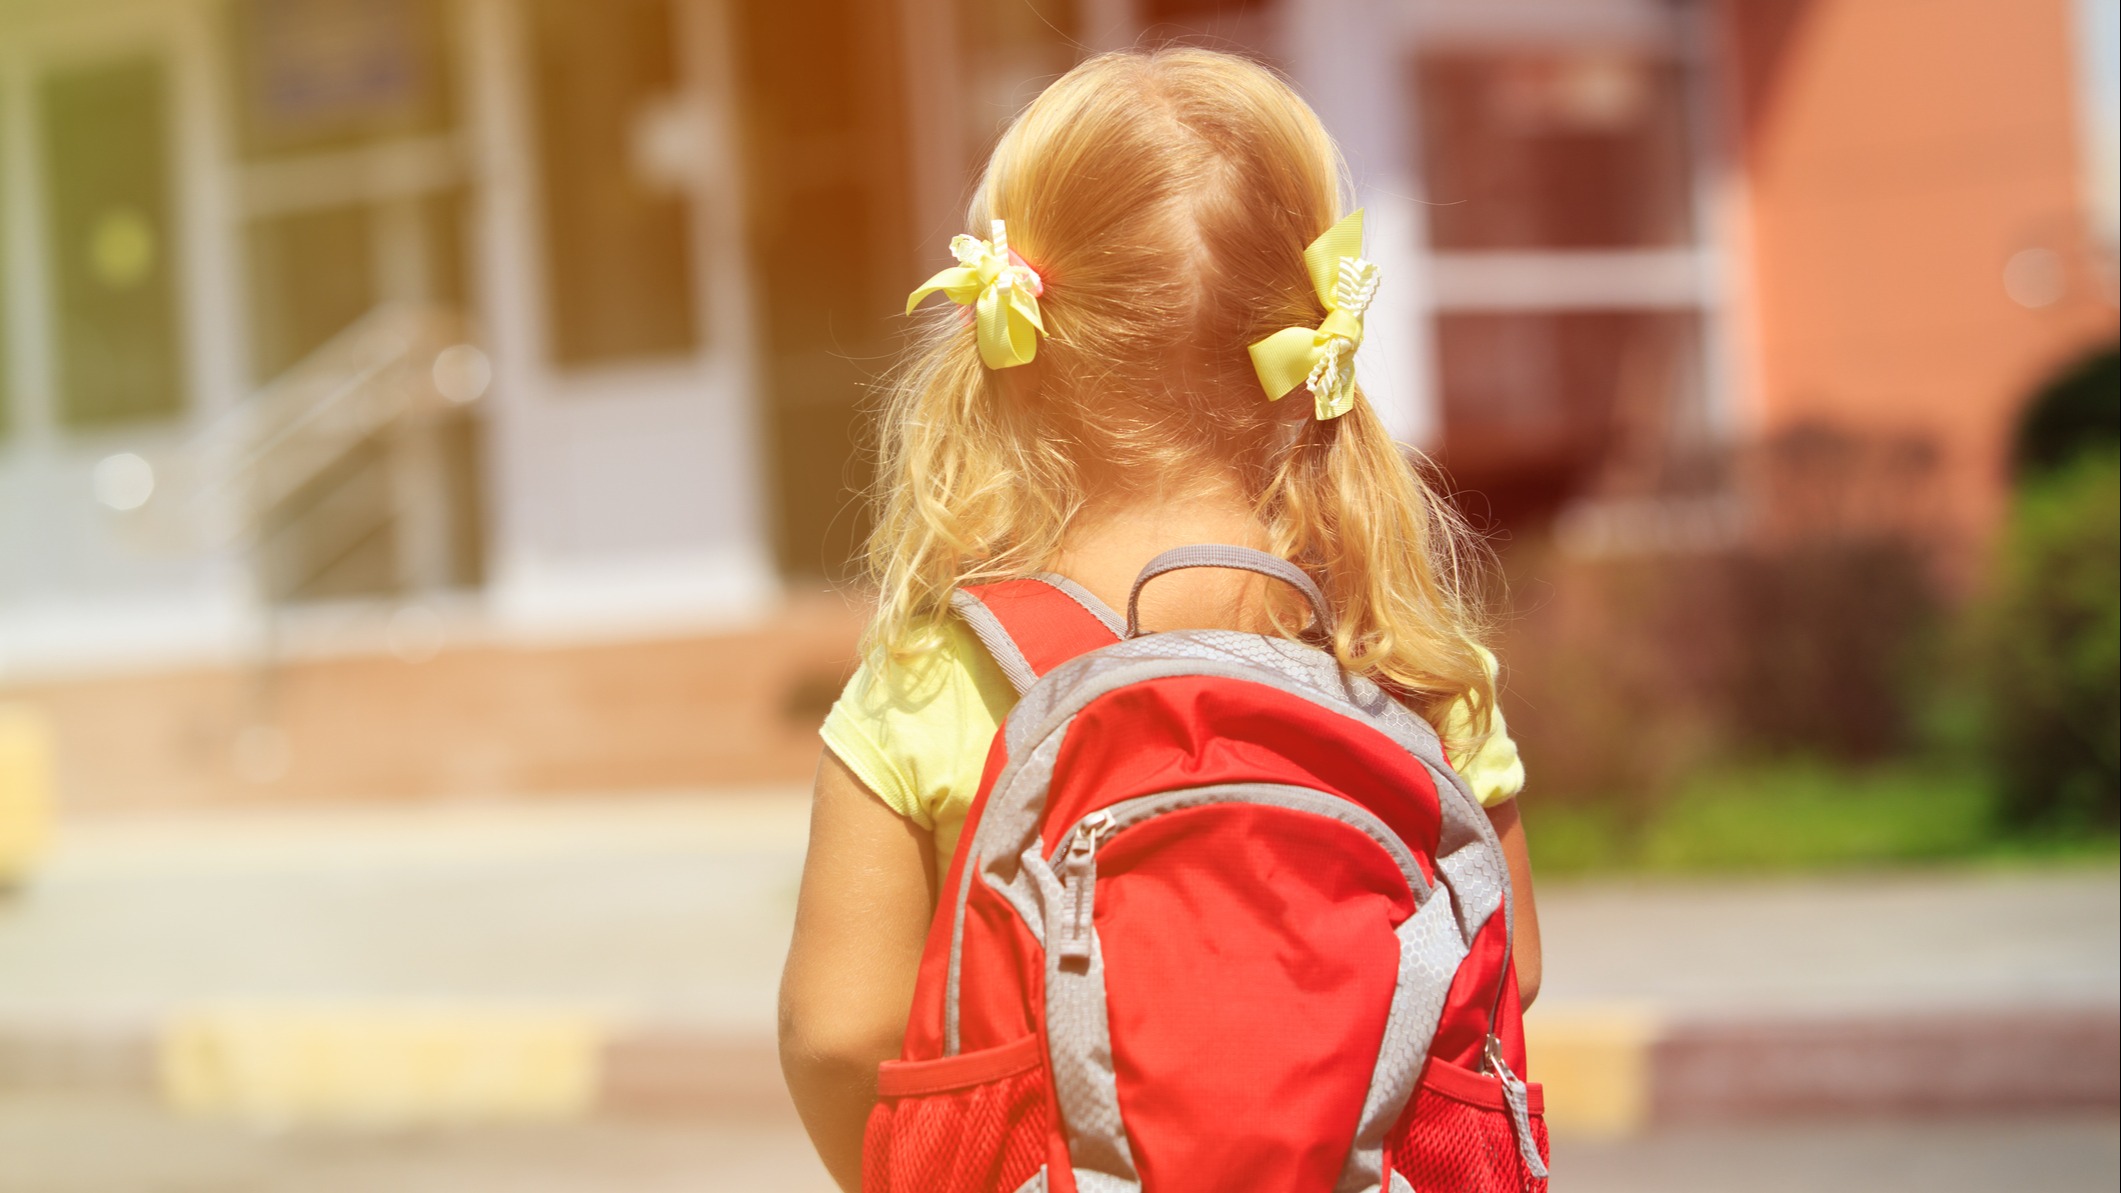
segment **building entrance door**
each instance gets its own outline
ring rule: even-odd
[[[778,0],[744,0],[737,13],[751,241],[761,322],[759,334],[777,555],[784,574],[836,578],[845,574],[870,524],[861,499],[871,480],[871,439],[862,415],[869,384],[888,366],[899,341],[895,314],[915,281],[897,4],[844,0],[791,4]]]
[[[482,577],[481,431],[472,407],[369,422],[340,414],[363,400],[359,379],[378,372],[388,343],[417,339],[428,353],[456,338],[466,300],[464,227],[468,173],[460,148],[445,0],[236,0],[227,9],[242,250],[246,288],[249,400],[262,444],[250,491],[262,596],[277,602],[400,597],[479,585]],[[298,429],[339,424],[349,429],[336,438]]]

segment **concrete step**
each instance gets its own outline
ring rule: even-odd
[[[863,611],[851,601],[820,592],[787,602],[769,617],[740,626],[610,640],[524,640],[476,614],[364,607],[316,611],[287,630],[279,647],[248,662],[0,683],[0,712],[11,707],[48,725],[54,746],[58,810],[65,815],[207,807],[413,801],[692,789],[803,780],[815,769],[818,725],[853,667]]]

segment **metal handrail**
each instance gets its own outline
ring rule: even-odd
[[[388,498],[368,515],[347,523],[345,503],[334,496],[348,480],[341,467],[362,449],[380,444],[391,459],[406,444],[423,441],[425,420],[463,404],[444,393],[435,363],[461,339],[462,321],[449,309],[392,302],[372,308],[299,361],[159,458],[154,469],[165,478],[145,504],[142,532],[235,547],[247,555],[270,600],[283,599],[292,591],[269,576],[306,569],[301,560],[329,559],[379,527],[425,517],[419,496]],[[422,583],[416,575],[404,574],[395,583]]]

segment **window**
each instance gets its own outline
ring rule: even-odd
[[[369,266],[373,250],[366,207],[338,207],[294,214],[252,222],[246,236],[250,267],[252,376],[261,382],[274,378],[367,312],[376,300]]]
[[[1692,412],[1699,408],[1698,315],[1689,311],[1525,311],[1445,314],[1438,319],[1438,349],[1444,413],[1444,461],[1457,484],[1487,494],[1493,515],[1506,524],[1539,520],[1585,489],[1654,489],[1693,429]]]
[[[5,132],[7,125],[4,108],[0,108],[0,441],[4,441],[12,429],[14,417],[13,402],[12,363],[10,358],[11,312],[9,296],[10,263],[8,257],[9,232],[8,179],[5,168],[8,157]]]
[[[248,160],[241,187],[248,218],[244,239],[249,275],[251,380],[266,384],[385,300],[454,306],[462,301],[461,165],[450,137],[449,60],[442,0],[238,0],[231,9],[234,57],[240,64],[239,140]]]
[[[244,151],[250,157],[323,150],[388,137],[440,132],[450,124],[441,4],[436,0],[243,0],[233,8],[238,55],[243,68],[239,130]]]
[[[1588,45],[1560,48],[1438,50],[1414,62],[1419,144],[1433,257],[1444,459],[1457,484],[1486,496],[1487,513],[1505,525],[1536,526],[1579,497],[1653,491],[1675,482],[1697,449],[1702,399],[1701,325],[1703,297],[1694,222],[1687,83],[1681,63],[1666,52]]]
[[[538,144],[541,156],[551,353],[557,362],[572,364],[681,353],[696,347],[698,327],[686,195],[679,185],[649,177],[642,167],[658,134],[684,129],[683,121],[667,120],[679,80],[673,17],[668,0],[608,0],[594,5],[571,0],[535,0],[532,7]]]
[[[394,198],[388,202],[308,208],[256,219],[247,226],[245,244],[249,269],[251,377],[261,384],[281,374],[383,301],[394,299],[458,307],[464,302],[463,192],[453,188]]]
[[[1569,53],[1452,54],[1426,57],[1417,64],[1418,111],[1432,245],[1440,250],[1657,248],[1682,245],[1691,239],[1684,89],[1677,64],[1633,54],[1587,50]]]
[[[171,272],[171,220],[164,104],[165,74],[159,61],[136,60],[56,71],[41,84],[42,136],[58,322],[59,417],[66,425],[83,426],[175,415],[183,406],[178,329]]]
[[[903,303],[909,279],[923,276],[913,258],[899,12],[872,0],[819,0],[809,4],[743,4],[733,13],[744,88],[738,107],[745,121],[747,212],[757,268],[752,293],[761,320],[767,444],[773,469],[777,543],[782,566],[793,575],[845,576],[869,527],[857,494],[870,483],[869,458],[859,406],[868,382],[898,348],[898,328],[881,316]]]

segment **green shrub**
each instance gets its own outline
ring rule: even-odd
[[[1977,770],[1929,761],[1903,761],[1857,766],[1814,755],[1721,764],[1695,772],[1645,818],[1631,822],[1612,802],[1547,799],[1545,791],[1528,791],[1522,808],[1535,867],[1544,878],[1618,873],[1651,874],[1798,873],[1951,863],[2111,862],[2121,844],[2111,830],[2052,838],[1996,832],[1992,788]]]
[[[2083,454],[2059,469],[2029,478],[2021,485],[1998,561],[1997,583],[1981,618],[1983,738],[1998,790],[2002,815],[2009,828],[2067,832],[2121,823],[2121,458],[2109,450]]]

